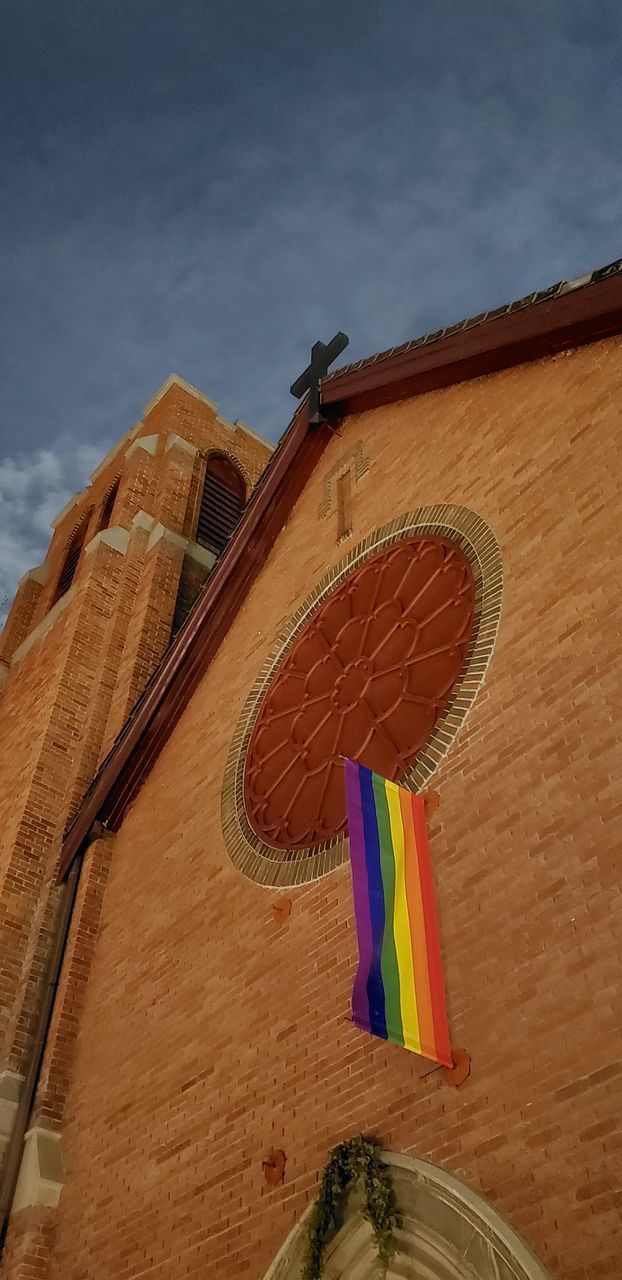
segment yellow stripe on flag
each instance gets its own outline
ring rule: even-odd
[[[421,1053],[421,1049],[410,925],[406,888],[404,856],[404,834],[398,786],[385,780],[386,793],[394,855],[395,875],[395,891],[393,927],[398,964],[402,1025],[405,1047],[417,1053]]]

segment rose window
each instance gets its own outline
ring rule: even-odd
[[[277,671],[260,706],[248,746],[244,772],[244,802],[250,827],[268,845],[293,850],[310,848],[338,836],[345,829],[345,802],[342,759],[349,756],[390,779],[398,780],[426,742],[447,703],[466,659],[474,618],[474,583],[470,562],[456,544],[431,534],[398,542],[363,563],[314,612]]]

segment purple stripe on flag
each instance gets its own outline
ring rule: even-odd
[[[355,1023],[367,1031],[371,1031],[369,1002],[367,990],[367,984],[372,961],[372,930],[361,794],[358,767],[352,760],[345,760],[345,780],[349,819],[350,861],[359,952],[359,963],[352,994],[352,1012]]]

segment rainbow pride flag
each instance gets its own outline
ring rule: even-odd
[[[452,1067],[437,922],[423,799],[351,760],[345,760],[345,771],[351,866],[359,958],[352,999],[353,1020],[358,1027],[444,1065]]]

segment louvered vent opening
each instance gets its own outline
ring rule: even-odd
[[[240,517],[244,505],[245,495],[244,481],[235,468],[224,459],[218,457],[210,459],[206,472],[198,518],[196,541],[219,555],[227,544]]]
[[[58,582],[55,600],[57,600],[68,591],[73,581],[84,544],[90,518],[90,511],[74,535],[65,558]]]
[[[101,530],[105,529],[109,527],[119,487],[119,481],[117,480],[107,495],[102,510],[99,528]]]

